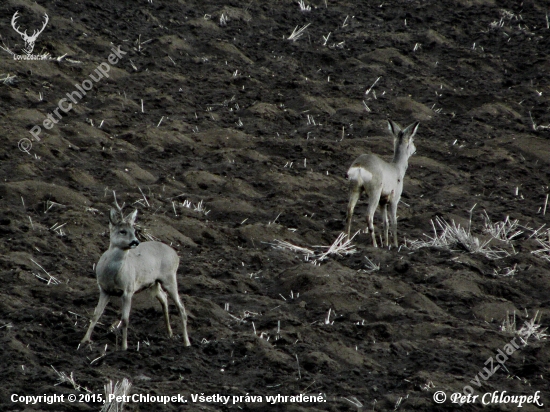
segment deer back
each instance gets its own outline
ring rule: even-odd
[[[135,274],[135,290],[138,291],[148,287],[156,282],[163,283],[176,275],[179,264],[179,258],[175,250],[163,243],[155,241],[141,243],[137,248],[129,250],[126,264],[129,270]]]
[[[368,186],[379,187],[377,186],[382,185],[383,193],[388,193],[395,189],[399,179],[399,171],[395,164],[385,161],[376,155],[372,154],[362,154],[353,162],[348,174],[355,168],[360,168],[370,173],[370,180],[363,179],[363,183]]]

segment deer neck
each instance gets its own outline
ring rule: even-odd
[[[128,262],[128,250],[124,250],[111,245],[107,251],[102,256],[97,266],[96,272],[99,285],[107,294],[114,296],[120,296],[127,290],[132,287],[131,276],[129,271]]]
[[[392,163],[394,164],[398,171],[401,180],[404,176],[408,167],[408,157],[406,151],[406,147],[402,147],[398,146],[395,151],[394,156]]]
[[[128,256],[128,250],[124,250],[118,247],[110,245],[109,249],[104,253],[107,255],[103,266],[102,271],[104,275],[112,278],[117,276],[121,271],[125,267]]]

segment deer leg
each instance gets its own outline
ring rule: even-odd
[[[166,291],[172,300],[173,300],[177,307],[181,318],[184,344],[186,346],[190,346],[191,344],[188,337],[187,328],[187,316],[185,308],[183,304],[180,299],[177,288],[177,284],[174,278],[174,281],[169,283],[164,283],[163,286]]]
[[[397,207],[398,201],[394,201],[390,203],[390,219],[392,228],[393,238],[393,242],[395,247],[398,247],[397,226],[397,217],[396,219]]]
[[[350,184],[350,192],[348,205],[347,209],[346,224],[346,232],[349,239],[350,237],[351,227],[353,211],[358,200],[360,195],[360,188],[357,183],[352,181]]]
[[[164,317],[165,322],[169,337],[173,337],[173,333],[170,325],[170,321],[169,317],[167,297],[166,293],[162,289],[159,283],[156,283],[153,287],[153,291],[154,295],[160,303],[162,307],[163,311]]]
[[[384,232],[384,240],[385,246],[389,246],[389,232],[388,234],[389,226],[387,212],[387,204],[385,204],[381,207],[382,211],[382,216]]]
[[[367,211],[367,217],[368,227],[371,232],[374,247],[377,247],[376,235],[374,229],[374,224],[373,222],[374,218],[374,214],[379,204],[380,199],[382,190],[382,183],[380,186],[369,193],[369,203]]]
[[[122,296],[122,317],[121,321],[122,325],[122,350],[127,350],[127,333],[129,321],[129,317],[131,308],[131,304],[133,293],[124,292]]]
[[[100,288],[100,294],[98,303],[96,307],[88,329],[84,337],[80,344],[90,342],[91,335],[95,326],[102,314],[109,300],[109,295]]]
[[[370,204],[369,207],[367,214],[367,222],[368,228],[371,233],[373,244],[374,247],[378,247],[375,234],[373,220],[374,216],[374,212],[376,208],[377,207],[372,208],[372,213],[371,211]]]

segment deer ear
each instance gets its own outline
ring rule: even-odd
[[[401,132],[401,128],[398,124],[393,121],[388,119],[388,129],[392,135],[396,138],[398,137],[400,130]]]
[[[110,211],[109,218],[110,224],[115,225],[119,223],[120,223],[120,218],[117,211],[113,207]]]
[[[407,139],[412,140],[416,133],[418,129],[420,123],[418,122],[416,122],[408,126],[403,130],[403,134]]]
[[[138,211],[136,208],[133,212],[126,217],[125,220],[128,223],[133,226],[135,222],[137,215]]]

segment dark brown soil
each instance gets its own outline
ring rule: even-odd
[[[549,223],[550,210],[542,214],[550,180],[550,104],[548,4],[545,0],[336,1],[306,0],[313,10],[301,13],[296,1],[167,0],[83,1],[9,0],[0,4],[0,32],[5,46],[18,53],[25,46],[9,22],[19,9],[21,29],[39,27],[44,11],[51,19],[36,41],[34,53],[49,53],[61,61],[16,61],[0,49],[0,75],[17,77],[0,85],[0,214],[0,410],[98,411],[100,403],[12,403],[10,395],[79,394],[70,383],[60,383],[56,371],[74,375],[75,381],[95,394],[104,394],[104,384],[128,378],[132,384],[131,394],[184,395],[189,403],[128,403],[127,411],[225,410],[272,411],[380,411],[485,410],[482,404],[435,404],[434,392],[460,392],[469,384],[478,395],[499,390],[518,395],[541,394],[543,404],[550,405],[550,345],[532,337],[478,388],[472,381],[515,335],[500,329],[506,314],[516,312],[518,328],[540,310],[542,328],[549,325],[550,262],[531,254],[540,247],[529,230]],[[347,201],[346,170],[357,155],[370,151],[391,159],[392,141],[385,127],[388,117],[405,126],[416,120],[421,122],[398,213],[399,242],[424,238],[436,216],[467,225],[473,205],[471,232],[482,237],[484,210],[494,222],[517,218],[525,231],[512,242],[516,254],[497,260],[459,250],[372,248],[369,233],[354,237],[357,254],[331,257],[316,267],[298,253],[273,248],[276,239],[302,246],[330,245],[342,231]],[[179,291],[189,313],[190,348],[166,336],[159,304],[144,292],[133,300],[127,352],[117,351],[118,337],[108,327],[120,317],[118,299],[114,298],[92,336],[94,344],[76,350],[99,297],[93,267],[109,243],[107,227],[113,189],[129,213],[136,206],[142,240],[154,237],[172,246],[180,254]],[[47,131],[41,122],[103,62],[117,45],[127,54],[54,127]],[[193,403],[191,393],[209,395],[262,396],[264,402]],[[265,395],[300,395],[322,395],[327,402],[265,404]],[[365,228],[365,198],[356,207],[353,229]],[[287,39],[293,29],[311,23],[296,42]],[[185,199],[210,211],[207,215],[181,206]],[[366,272],[366,257],[381,267],[377,272]],[[495,276],[493,272],[515,267],[515,276]],[[514,405],[494,404],[486,410],[516,410]],[[43,128],[38,142],[28,131],[36,124]],[[176,309],[171,305],[172,326],[180,325]],[[528,404],[523,411],[549,409]],[[46,284],[47,273],[61,282]]]

